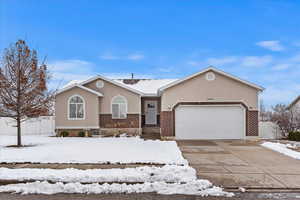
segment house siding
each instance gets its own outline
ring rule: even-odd
[[[126,89],[118,86],[106,81],[102,79],[98,79],[91,82],[84,85],[84,86],[94,90],[103,94],[103,97],[100,99],[98,112],[101,114],[111,114],[111,104],[112,98],[118,95],[124,96],[126,99],[128,104],[128,108],[127,110],[129,114],[140,114],[141,112],[141,99],[140,95]],[[102,80],[104,83],[104,87],[100,89],[96,87],[96,83],[98,80]]]
[[[201,74],[172,87],[166,89],[162,94],[162,111],[169,111],[179,102],[194,102],[217,101],[221,102],[228,101],[242,101],[247,105],[250,110],[258,110],[258,90],[254,88],[225,76],[214,71],[215,76],[215,80],[211,81],[206,81],[205,74]]]
[[[59,94],[55,96],[55,126],[59,128],[62,127],[70,127],[68,128],[77,127],[81,127],[92,128],[99,127],[99,122],[98,113],[99,107],[99,97],[78,87],[76,87],[69,90]],[[68,117],[68,99],[74,95],[78,95],[82,96],[85,102],[85,119],[81,120],[69,120]]]

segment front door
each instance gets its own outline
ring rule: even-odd
[[[156,125],[157,123],[157,101],[145,101],[145,124],[148,125]]]

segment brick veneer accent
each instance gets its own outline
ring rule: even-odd
[[[172,111],[162,111],[160,117],[161,134],[161,136],[166,137],[170,136],[174,136],[174,112]]]
[[[101,121],[99,123],[101,128],[139,128],[139,114],[127,114],[127,118],[125,119],[112,119],[112,115],[110,114],[100,114],[99,120]]]
[[[252,111],[248,110],[247,113],[247,127],[246,136],[257,136],[259,135],[258,124],[258,111]]]
[[[99,133],[99,129],[87,129],[89,130],[81,129],[57,129],[56,132],[57,136],[61,136],[61,133],[65,131],[68,132],[68,136],[71,137],[77,137],[79,136],[79,132],[86,132],[87,130],[88,134],[88,135],[92,135],[94,133]]]

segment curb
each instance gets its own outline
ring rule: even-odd
[[[269,187],[242,187],[245,188],[246,192],[263,192],[261,193],[268,192],[275,193],[288,192],[286,193],[300,192],[300,188],[299,187],[295,188],[283,188],[273,187],[275,188]],[[223,187],[225,191],[232,192],[239,192],[243,193],[239,190],[239,187]]]
[[[46,181],[51,184],[54,184],[59,182],[62,183],[66,184],[69,183],[78,183],[76,182],[69,182],[59,181],[41,180],[26,180],[22,181],[16,180],[0,180],[0,186],[14,184],[21,184],[30,183],[34,182],[39,181],[41,182]],[[153,183],[151,182],[79,182],[82,184],[93,184],[95,183],[100,185],[107,184],[124,184],[131,185],[138,184],[149,183]],[[164,183],[170,184],[179,183],[179,182],[166,182]],[[185,184],[185,182],[180,182],[180,185],[181,184]]]

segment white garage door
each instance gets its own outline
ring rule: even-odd
[[[241,106],[227,106],[229,105],[223,106],[182,106],[177,107],[175,111],[175,133],[176,139],[241,139],[245,138],[245,109]]]

